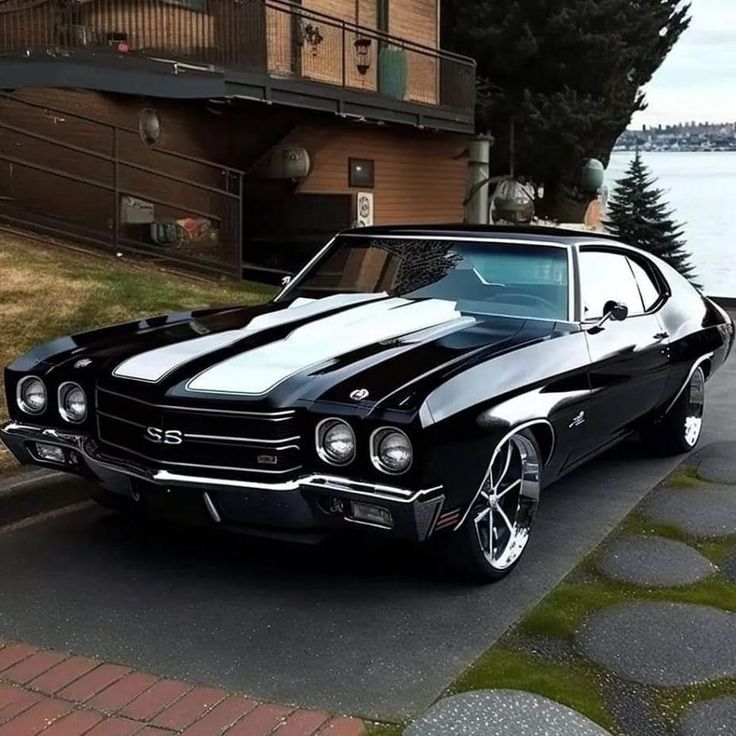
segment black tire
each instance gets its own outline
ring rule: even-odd
[[[657,454],[672,456],[690,453],[698,444],[702,434],[704,412],[706,379],[703,367],[697,367],[684,390],[670,410],[658,421],[646,428],[642,434],[645,443]]]
[[[507,576],[518,564],[527,546],[538,506],[541,481],[541,454],[537,443],[531,432],[523,430],[506,437],[493,450],[489,468],[461,527],[451,534],[448,545],[442,545],[443,554],[449,555],[448,560],[456,577],[478,583],[486,584],[496,582]]]

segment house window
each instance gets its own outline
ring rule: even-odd
[[[374,188],[375,171],[374,161],[365,159],[349,158],[349,187]]]

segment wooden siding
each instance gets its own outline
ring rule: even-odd
[[[104,0],[81,6],[79,13],[81,24],[91,28],[100,34],[111,33],[127,34],[130,49],[158,50],[190,56],[201,53],[204,58],[209,58],[209,52],[216,44],[214,17],[205,13],[192,10],[182,7],[163,5],[151,7],[142,6],[133,0],[121,5],[119,1],[114,8],[107,5]]]
[[[371,190],[374,194],[375,224],[461,222],[464,214],[463,203],[466,190],[467,160],[463,153],[467,144],[462,137],[373,128],[351,124],[338,126],[306,126],[298,128],[288,138],[289,145],[302,146],[309,150],[313,160],[313,171],[300,187],[300,192],[330,194],[357,193],[361,188],[351,188],[348,183],[348,158],[373,159],[375,166],[375,187]]]
[[[377,39],[373,37],[373,63],[366,75],[358,71],[355,44],[362,34],[326,22],[318,16],[309,16],[309,10],[326,14],[337,19],[369,29],[377,29],[377,0],[330,0],[303,0],[303,15],[298,24],[290,15],[274,7],[267,9],[268,68],[270,73],[287,75],[299,74],[309,79],[374,92],[379,88],[380,49]],[[439,0],[394,0],[389,7],[389,34],[434,49],[439,48]],[[406,66],[406,90],[403,99],[433,104],[439,101],[439,61],[433,57],[410,49],[405,52]],[[298,43],[308,25],[317,30],[322,40],[316,45]]]

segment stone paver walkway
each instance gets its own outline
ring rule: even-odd
[[[609,545],[598,561],[598,568],[606,575],[618,581],[638,586],[653,587],[671,587],[691,585],[710,576],[716,572],[715,566],[696,550],[683,543],[663,538],[639,536],[635,537],[628,536],[619,539]]]
[[[577,642],[583,654],[592,661],[626,679],[643,684],[664,687],[693,685],[723,678],[736,677],[736,614],[709,607],[685,604],[638,601],[605,608],[589,619],[578,633]]]
[[[729,486],[712,486],[707,488],[658,491],[653,494],[645,505],[645,514],[651,520],[657,523],[676,527],[691,536],[699,538],[721,538],[734,534],[736,527],[736,489]]]
[[[525,692],[506,690],[480,690],[457,695],[440,700],[428,712],[405,731],[405,736],[571,736],[611,736],[607,731],[573,710],[541,696]]]
[[[188,683],[164,679],[115,664],[0,639],[0,736],[175,736],[359,736],[364,733],[364,724],[356,719],[259,701],[216,688],[196,686]]]
[[[736,731],[736,697],[724,697],[694,705],[682,718],[679,736],[733,736]]]

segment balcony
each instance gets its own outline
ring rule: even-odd
[[[332,112],[344,116],[398,122],[442,130],[472,132],[475,97],[475,64],[472,60],[279,0],[4,0],[0,9],[0,87],[42,86],[53,78],[57,85],[124,91],[127,79],[135,92],[154,96],[205,97],[241,97]],[[147,82],[139,75],[154,71]]]

